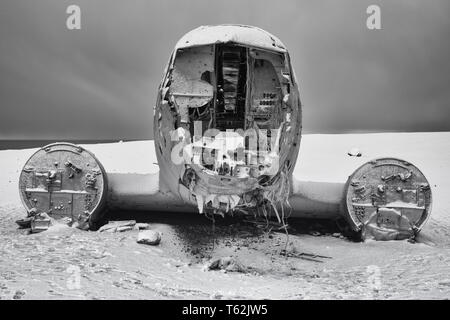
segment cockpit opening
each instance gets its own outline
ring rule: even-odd
[[[174,110],[175,118],[175,129],[185,131],[180,135],[187,136],[185,155],[186,162],[196,160],[195,164],[220,176],[252,177],[257,178],[262,175],[275,175],[277,170],[270,168],[274,162],[278,162],[278,151],[286,132],[289,128],[292,109],[289,100],[291,81],[290,68],[285,54],[231,43],[218,44],[180,48],[175,53],[165,79],[164,97]]]

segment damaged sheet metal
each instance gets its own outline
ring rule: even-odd
[[[286,52],[287,50],[285,46],[278,38],[266,31],[257,27],[244,25],[222,24],[224,25],[215,25],[201,26],[185,34],[176,44],[175,49],[181,48],[201,46],[216,43],[235,43],[267,50],[281,52]]]
[[[56,143],[45,146],[33,154],[26,163],[21,173],[19,181],[19,188],[21,199],[28,212],[29,216],[38,216],[45,213],[50,217],[55,219],[68,218],[74,223],[85,228],[88,223],[92,223],[98,219],[105,202],[107,186],[106,172],[95,156],[80,146],[68,143]],[[31,227],[37,229],[45,228],[46,219],[33,219]]]
[[[38,233],[44,231],[45,231],[50,227],[51,223],[51,219],[45,212],[41,212],[32,217],[30,223],[31,232],[34,233]]]
[[[189,113],[190,109],[197,109],[205,105],[213,99],[213,87],[210,82],[210,75],[214,68],[214,55],[213,46],[187,48],[179,51],[176,58],[176,62],[171,77],[170,94],[172,98],[180,117],[180,121],[183,125],[189,123]]]
[[[160,87],[155,112],[155,147],[162,174],[170,191],[181,196],[183,200],[197,206],[200,213],[209,212],[223,215],[237,210],[247,213],[254,213],[259,210],[264,214],[274,211],[277,217],[284,216],[284,207],[290,193],[290,185],[288,177],[292,172],[299,150],[301,134],[301,107],[297,85],[287,51],[281,41],[267,32],[258,28],[236,25],[225,25],[198,28],[188,33],[177,43]]]
[[[345,189],[344,212],[354,231],[361,231],[363,239],[388,240],[396,240],[412,238],[418,233],[430,214],[432,199],[430,184],[420,170],[409,162],[393,158],[381,158],[369,162],[360,167],[350,176]]]

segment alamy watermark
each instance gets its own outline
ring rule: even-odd
[[[66,19],[66,26],[68,30],[81,30],[81,10],[80,6],[74,4],[70,4],[66,9],[66,13],[68,16]],[[381,30],[381,9],[379,5],[372,4],[367,7],[366,12],[368,16],[366,20],[366,27],[370,30]]]
[[[233,162],[245,165],[253,164],[264,165],[269,164],[271,168],[277,170],[281,136],[281,129],[258,129],[250,128],[246,130],[240,129],[234,130],[228,129],[224,132],[217,129],[207,129],[204,133],[202,129],[203,121],[194,121],[194,135],[192,140],[190,131],[181,127],[170,132],[170,138],[172,142],[176,142],[171,151],[171,161],[178,165],[183,163],[187,164],[210,165],[227,162]]]
[[[369,30],[380,30],[381,28],[381,10],[379,6],[377,5],[371,5],[367,7],[366,12],[369,16],[368,16],[366,21],[366,25]]]
[[[70,15],[66,18],[66,26],[68,30],[80,30],[81,28],[81,8],[77,5],[69,5],[66,10],[66,13]]]

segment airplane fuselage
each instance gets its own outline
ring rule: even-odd
[[[269,205],[276,206],[286,200],[290,192],[290,176],[295,165],[301,138],[301,106],[297,84],[287,49],[277,38],[258,28],[233,25],[200,27],[186,34],[176,45],[159,88],[154,119],[155,147],[163,181],[169,190],[187,202],[197,205],[199,211],[209,210],[216,213],[226,213],[233,210],[249,211]]]

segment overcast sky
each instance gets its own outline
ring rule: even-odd
[[[300,93],[304,108],[303,127],[308,133],[362,131],[433,131],[450,130],[450,0],[404,0],[286,1],[204,0],[200,1],[112,0],[81,1],[41,0],[0,0],[0,139],[147,139],[153,136],[152,117],[157,88],[165,65],[176,42],[183,34],[200,25],[208,24],[237,23],[259,26],[279,37],[288,47],[300,86]],[[66,30],[66,7],[74,3],[81,7],[81,30]],[[371,3],[381,6],[381,30],[367,30],[366,25],[366,9]]]

